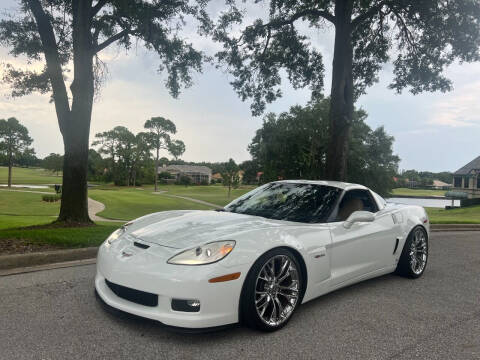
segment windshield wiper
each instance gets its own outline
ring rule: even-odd
[[[224,208],[216,208],[215,211],[220,212],[224,212],[227,210]]]

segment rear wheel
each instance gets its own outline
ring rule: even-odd
[[[405,244],[396,270],[397,274],[407,277],[413,278],[417,278],[421,276],[425,270],[428,258],[428,244],[427,233],[423,227],[418,226],[412,230],[407,239]]]
[[[241,304],[241,312],[242,320],[250,327],[265,331],[275,331],[285,326],[300,303],[302,295],[303,287],[301,268],[293,253],[286,249],[280,248],[268,252],[260,257],[252,267],[247,277],[242,291]]]

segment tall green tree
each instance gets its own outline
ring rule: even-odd
[[[99,146],[98,150],[101,155],[106,155],[110,162],[110,171],[114,172],[115,168],[115,157],[118,139],[116,135],[115,129],[111,129],[113,130],[106,131],[99,133],[95,134],[95,139],[92,143],[92,146]]]
[[[34,92],[51,93],[64,143],[65,160],[64,164],[62,200],[58,221],[90,223],[87,202],[87,172],[90,124],[94,95],[102,80],[103,66],[97,55],[109,46],[116,44],[128,50],[135,44],[140,44],[157,53],[161,64],[158,70],[167,72],[166,85],[173,97],[178,96],[181,87],[192,85],[192,71],[201,71],[203,55],[182,37],[180,31],[189,20],[196,19],[201,33],[209,29],[210,21],[205,10],[207,0],[179,0],[175,1],[145,0],[19,0],[20,12],[12,12],[10,17],[0,21],[0,44],[10,47],[12,56],[24,56],[30,61],[44,61],[45,67],[40,71],[16,69],[11,63],[7,67],[4,79],[12,85],[12,96],[21,96]],[[72,73],[68,72],[70,64],[74,65]]]
[[[263,125],[256,133],[249,147],[253,160],[264,173],[263,181],[271,181],[281,179],[325,179],[326,167],[326,156],[328,149],[329,127],[329,99],[319,99],[303,107],[294,106],[287,112],[276,115],[271,113],[265,116]],[[393,152],[393,137],[389,136],[382,127],[372,130],[365,122],[367,115],[363,110],[353,110],[352,141],[347,158],[350,170],[348,174],[347,181],[363,184],[384,195],[389,193],[393,185],[393,179],[398,169],[399,158]]]
[[[182,156],[185,151],[185,145],[183,141],[179,140],[174,140],[169,144],[168,149],[169,153],[173,156],[175,161],[176,161]]]
[[[131,177],[131,184],[136,187],[137,183],[137,178],[145,172],[148,172],[147,167],[150,167],[151,163],[151,159],[150,154],[151,149],[148,140],[148,133],[141,132],[135,136],[135,141],[133,149]]]
[[[153,117],[146,121],[143,127],[148,130],[147,140],[155,154],[155,172],[154,176],[155,192],[159,191],[158,190],[158,174],[160,154],[160,150],[164,149],[168,150],[171,145],[171,135],[174,135],[176,132],[176,127],[174,123],[170,120],[162,117]]]
[[[42,161],[42,166],[43,168],[51,171],[56,173],[58,177],[59,172],[62,171],[63,167],[64,159],[63,155],[58,154],[54,153],[50,153],[49,155],[45,157]]]
[[[8,169],[8,187],[10,188],[12,184],[12,169],[15,159],[21,156],[23,153],[31,151],[29,147],[34,140],[29,135],[28,130],[25,126],[21,125],[16,118],[11,117],[8,120],[0,119],[0,152],[5,152]]]
[[[111,130],[96,134],[95,136],[97,140],[92,143],[92,146],[99,146],[99,153],[107,155],[110,163],[110,173],[115,184],[120,185],[130,185],[132,176],[132,171],[136,154],[135,155],[137,141],[136,136],[125,127],[123,126],[117,126]]]
[[[319,47],[314,45],[317,33],[333,30],[335,35],[333,52],[332,79],[330,95],[329,136],[326,157],[326,179],[343,180],[347,178],[347,161],[354,117],[354,102],[369,86],[378,81],[378,73],[388,61],[393,62],[394,77],[390,87],[400,93],[405,87],[415,94],[425,91],[448,91],[453,85],[443,74],[444,69],[454,61],[469,62],[480,60],[480,1],[474,0],[436,1],[428,0],[269,0],[254,3],[270,3],[267,19],[257,18],[239,32],[231,26],[242,24],[244,13],[233,4],[231,10],[223,14],[215,31],[215,39],[224,44],[224,49],[216,55],[234,77],[232,84],[242,100],[253,98],[252,111],[257,115],[263,112],[266,105],[281,96],[281,73],[285,72],[294,88],[310,87],[315,98],[323,89],[324,65]]]
[[[223,185],[227,187],[228,187],[228,198],[230,198],[232,188],[236,189],[240,185],[239,168],[238,166],[233,159],[229,159],[229,161],[224,165],[224,169],[221,174],[222,175]]]

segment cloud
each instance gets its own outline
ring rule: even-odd
[[[479,99],[480,87],[480,82],[476,82],[468,84],[461,87],[453,93],[436,102],[433,106],[433,113],[428,122],[430,124],[451,127],[476,127],[480,126],[480,103]]]

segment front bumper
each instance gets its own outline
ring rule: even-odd
[[[159,321],[165,325],[184,328],[207,328],[237,323],[238,319],[239,300],[242,286],[246,273],[245,269],[235,269],[222,267],[221,262],[209,265],[195,266],[167,265],[166,260],[172,255],[173,249],[155,245],[146,250],[133,249],[126,243],[121,241],[108,246],[102,245],[99,250],[97,261],[97,272],[95,280],[95,287],[98,294],[105,303],[117,309],[143,317]],[[144,306],[117,296],[106,284],[106,279],[113,283],[133,289],[158,295],[158,306]],[[200,299],[200,312],[194,312],[172,311],[171,302],[173,298],[178,299]],[[234,272],[241,272],[240,278],[236,280],[218,283],[209,283],[208,279]],[[123,257],[122,252],[126,249],[134,254],[129,257]]]

